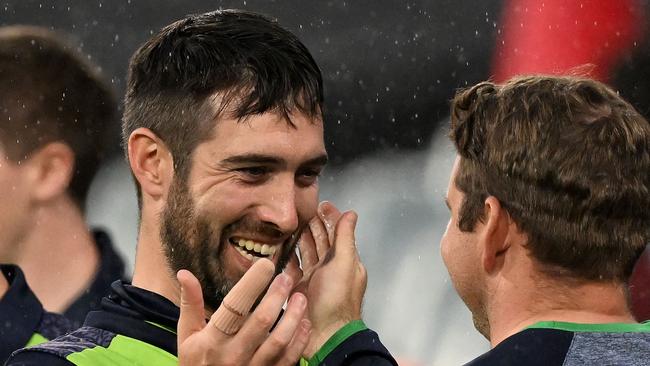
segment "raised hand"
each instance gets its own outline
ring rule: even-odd
[[[295,290],[304,293],[308,299],[308,316],[312,323],[312,335],[305,350],[305,356],[310,357],[321,348],[330,337],[350,321],[361,319],[361,308],[367,282],[366,271],[358,256],[354,235],[357,219],[357,213],[351,212],[340,213],[330,202],[323,202],[319,207],[317,216],[309,224],[309,230],[305,230],[299,242],[303,269],[303,275]],[[296,268],[294,262],[288,268]]]
[[[274,279],[266,294],[253,312],[249,313],[255,302],[265,290],[274,275],[274,264],[265,258],[256,261],[224,299],[221,305],[206,324],[202,292],[199,282],[189,271],[183,270],[178,272],[177,277],[181,287],[181,311],[178,327],[178,348],[179,364],[187,366],[206,365],[295,365],[299,360],[308,341],[311,325],[310,321],[304,318],[307,305],[307,300],[303,294],[295,293],[290,296],[286,310],[277,326],[271,331],[280,313],[284,303],[291,293],[294,281],[288,274],[281,274]]]

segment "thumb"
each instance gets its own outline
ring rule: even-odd
[[[186,270],[181,270],[176,274],[181,288],[180,315],[177,328],[178,333],[177,338],[179,346],[189,337],[193,334],[200,331],[206,326],[204,306],[203,296],[200,284],[196,277],[190,272]]]

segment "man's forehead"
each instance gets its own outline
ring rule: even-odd
[[[306,160],[318,158],[326,154],[323,131],[323,122],[319,119],[313,119],[306,115],[292,115],[292,124],[282,115],[274,113],[265,113],[258,115],[253,115],[244,120],[240,120],[232,118],[219,120],[215,127],[212,139],[205,141],[211,146],[210,151],[222,159],[229,156],[251,156],[277,158],[281,158],[287,161]]]

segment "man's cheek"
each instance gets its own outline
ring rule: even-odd
[[[319,201],[318,192],[317,188],[313,188],[308,191],[297,197],[296,207],[300,220],[305,223],[311,220],[317,213],[317,209]]]

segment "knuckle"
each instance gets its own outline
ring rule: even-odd
[[[267,313],[263,312],[256,312],[254,315],[254,320],[258,325],[262,327],[267,328],[273,325],[276,319],[271,315]]]
[[[360,262],[358,268],[360,276],[365,279],[366,277],[367,279],[367,271],[365,267],[362,263],[361,263]]]
[[[276,334],[272,334],[268,339],[269,344],[275,349],[282,349],[286,347],[289,344],[290,340],[285,337]]]

